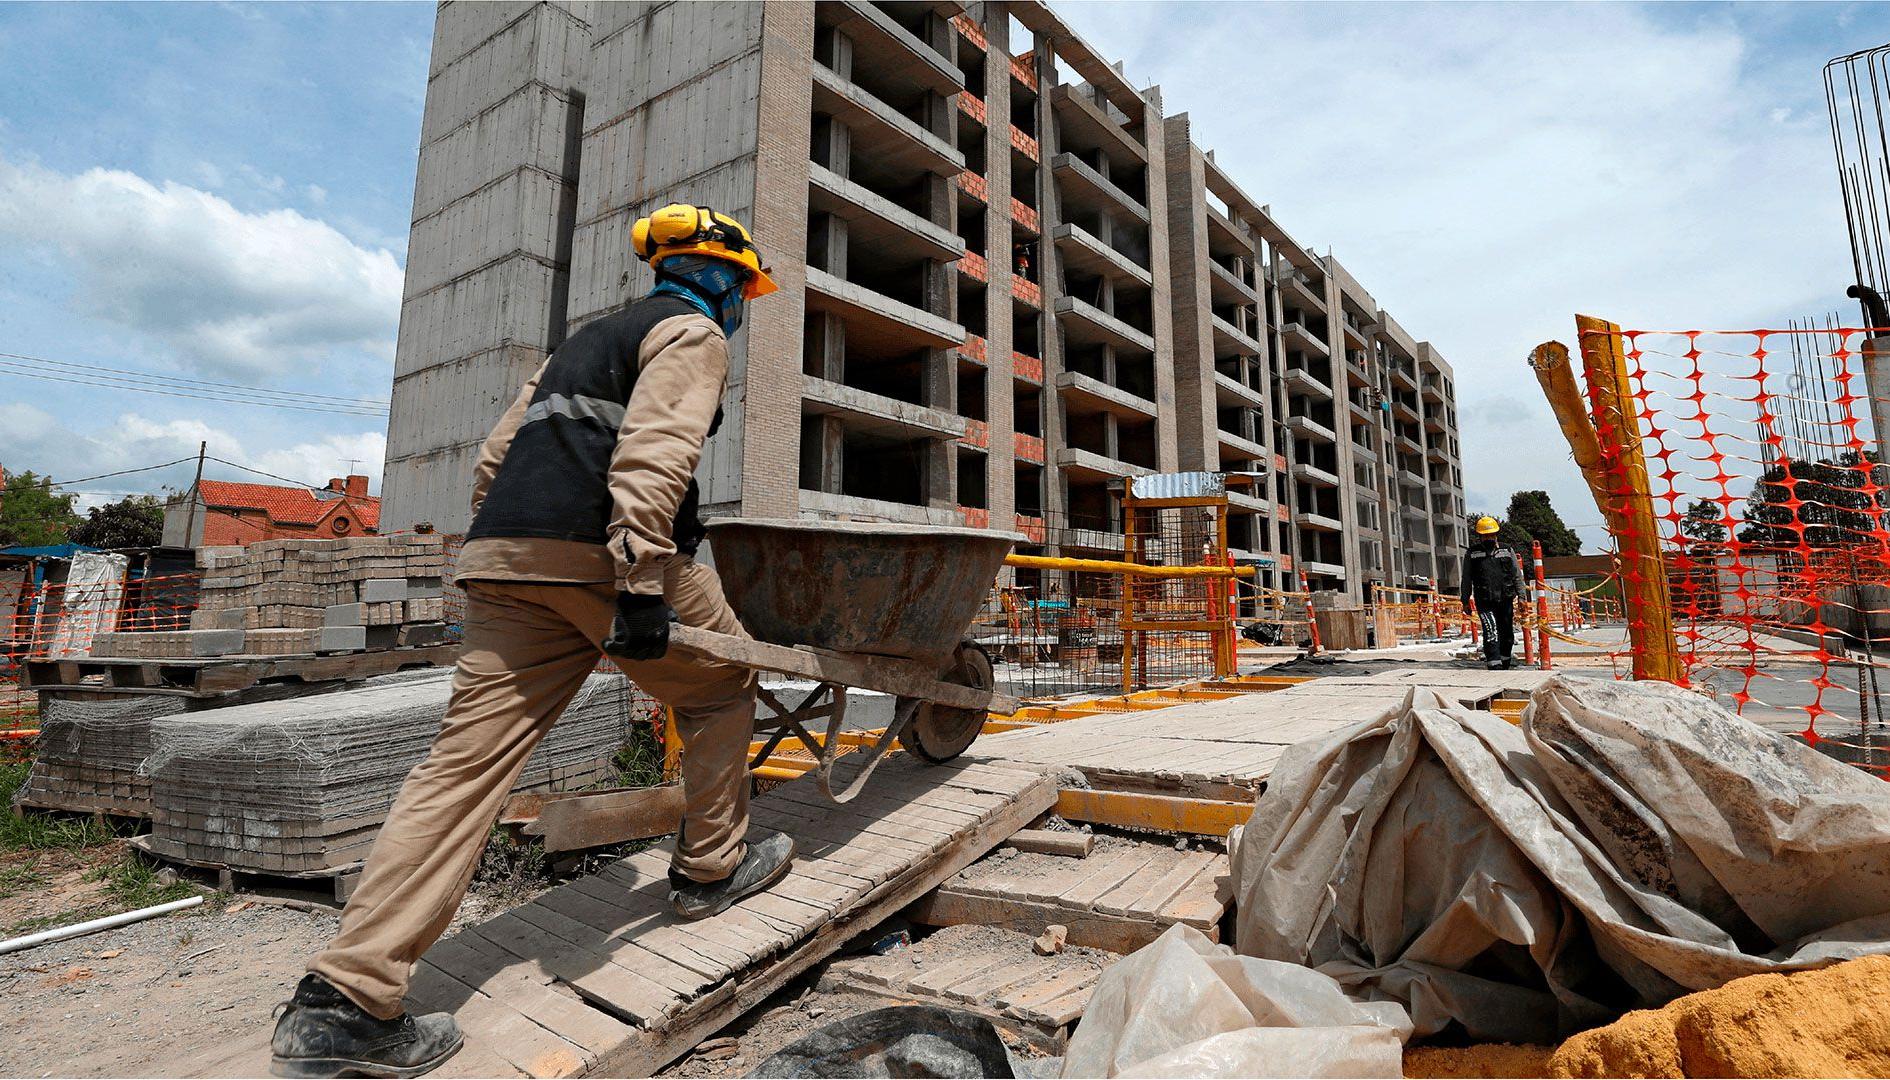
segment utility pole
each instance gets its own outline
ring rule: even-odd
[[[200,487],[207,450],[207,441],[200,441],[200,450],[194,479],[189,494],[189,507],[184,541],[185,548],[194,547],[193,538],[197,513],[197,503],[201,498]]]

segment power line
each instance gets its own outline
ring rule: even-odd
[[[354,398],[203,380],[172,374],[113,367],[97,364],[83,364],[1,351],[0,358],[27,361],[59,368],[76,370],[83,374],[102,371],[169,384],[183,384],[200,388],[233,390],[266,395],[282,395],[341,404],[386,408],[390,402],[383,399]]]
[[[247,472],[277,480],[312,491],[332,490],[323,485],[314,485],[243,465],[213,456],[206,455],[206,460],[213,461]]]
[[[196,393],[185,390],[168,390],[107,375],[86,376],[58,374],[26,368],[14,361],[0,360],[0,374],[93,387],[103,384],[118,389],[169,397],[317,413],[363,416],[386,416],[386,407],[350,406],[323,404],[293,404],[294,399],[274,400],[261,400],[228,394]]]
[[[46,482],[48,486],[57,487],[65,487],[107,478],[138,473],[153,471],[192,460],[190,456],[151,466],[116,471],[67,481],[55,481],[48,479]]]

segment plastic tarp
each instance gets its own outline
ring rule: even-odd
[[[1540,1043],[1746,974],[1803,968],[1890,949],[1890,786],[1675,686],[1559,677],[1537,690],[1520,727],[1417,690],[1405,707],[1286,751],[1232,852],[1238,915],[1235,944],[1243,954],[1314,966],[1358,998],[1405,1005],[1419,1037],[1457,1025],[1473,1040]]]
[[[128,562],[126,555],[80,550],[72,556],[55,625],[45,649],[45,655],[55,659],[83,655],[89,652],[95,635],[115,628],[122,601]]]
[[[1063,1077],[1400,1077],[1402,1046],[1410,1027],[1401,1009],[1385,1003],[1354,1003],[1332,978],[1302,966],[1238,955],[1183,924],[1174,924],[1154,942],[1106,969],[1065,1052]]]

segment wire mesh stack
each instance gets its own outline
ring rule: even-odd
[[[181,861],[260,873],[307,873],[341,869],[365,856],[409,770],[422,759],[440,727],[450,689],[451,673],[431,672],[394,685],[166,717],[152,723],[152,749],[147,763],[152,811],[149,851]],[[594,674],[527,762],[514,790],[574,789],[606,779],[636,711],[632,687],[620,674]]]

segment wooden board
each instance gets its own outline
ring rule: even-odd
[[[27,662],[22,673],[22,686],[44,691],[79,691],[101,694],[175,694],[206,697],[242,690],[268,680],[314,682],[363,679],[414,667],[449,666],[456,662],[459,645],[451,644],[416,648],[390,649],[321,656],[237,656],[208,659],[78,658]]]
[[[906,758],[889,760],[867,789],[867,804],[804,803],[810,781],[793,781],[751,802],[756,826],[790,832],[799,846],[795,868],[781,883],[712,919],[687,923],[668,910],[665,851],[651,850],[619,860],[598,873],[553,889],[530,904],[444,940],[421,960],[415,982],[460,1016],[470,1051],[444,1066],[439,1075],[486,1075],[496,1061],[509,1062],[509,1075],[650,1075],[840,947],[846,940],[905,907],[1051,808],[1057,794],[1053,776],[1035,767],[965,763],[930,767]],[[956,807],[958,813],[896,813],[899,807]]]
[[[1220,922],[1232,897],[1227,855],[1214,851],[1177,851],[1170,844],[1109,839],[1085,859],[1025,853],[985,859],[960,872],[907,911],[907,918],[924,925],[943,926],[970,924],[1002,927],[1035,936],[1052,923],[1067,927],[1069,943],[1126,954],[1149,943],[1175,922],[1185,922],[1218,941]]]

